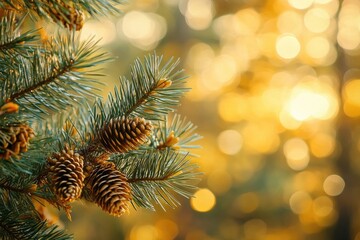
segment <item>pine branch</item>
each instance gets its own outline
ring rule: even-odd
[[[198,180],[199,174],[196,170],[198,166],[189,161],[187,157],[170,150],[162,151],[153,150],[145,153],[141,156],[132,156],[130,157],[118,156],[113,160],[118,166],[119,170],[126,175],[131,186],[134,207],[143,207],[154,210],[156,205],[159,205],[164,210],[166,205],[174,208],[181,203],[176,199],[175,195],[181,195],[187,198],[191,196],[196,187],[194,187],[195,182]]]
[[[1,201],[5,207],[11,209],[20,213],[24,209],[34,209],[31,200],[31,194],[36,190],[36,186],[31,183],[32,178],[28,175],[22,174],[18,174],[16,175],[6,177],[2,176],[0,180],[0,197]]]
[[[163,150],[169,148],[176,150],[180,153],[185,155],[190,154],[188,155],[195,156],[188,150],[198,148],[200,146],[196,145],[191,144],[201,138],[200,134],[194,133],[197,127],[191,122],[177,114],[175,114],[170,122],[168,115],[164,121],[159,121],[158,124],[159,127],[154,130],[150,146],[154,147],[158,149]]]
[[[99,53],[96,46],[96,42],[91,39],[86,42],[80,43],[78,38],[73,35],[66,37],[59,37],[51,41],[46,52],[39,50],[34,52],[32,59],[25,58],[19,56],[13,60],[16,71],[9,71],[1,90],[2,101],[13,101],[18,103],[29,116],[39,116],[50,113],[49,111],[57,112],[75,104],[82,98],[94,95],[93,91],[96,90],[93,85],[97,82],[93,78],[100,76],[96,72],[96,66],[104,62],[110,60],[105,53]]]
[[[59,229],[56,225],[48,226],[46,221],[41,221],[38,216],[34,215],[32,211],[26,211],[26,210],[21,213],[17,214],[10,209],[4,208],[0,204],[0,238],[5,240],[22,239],[31,239],[35,240],[44,239],[49,239],[64,240],[73,239],[71,235],[66,234],[64,231]]]
[[[101,15],[105,16],[109,14],[114,14],[119,13],[120,9],[116,6],[125,2],[124,0],[82,0],[74,1],[64,0],[60,1],[56,0],[34,0],[30,1],[26,0],[0,0],[0,8],[2,8],[19,11],[26,11],[33,15],[51,18],[53,19],[60,15],[65,16],[68,14],[68,9],[64,8],[61,3],[63,2],[68,5],[71,3],[74,8],[79,9],[93,16],[97,16]],[[48,7],[51,7],[57,11],[48,11]]]
[[[20,33],[20,28],[25,18],[25,15],[19,19],[17,19],[15,14],[12,11],[1,18],[0,23],[0,52],[3,54],[20,54],[26,57],[29,54],[28,51],[32,51],[32,46],[28,43],[36,40],[36,36],[34,34],[35,31],[28,31],[24,33]]]
[[[175,70],[180,62],[171,59],[162,66],[162,58],[154,54],[146,57],[143,64],[139,59],[136,59],[134,64],[131,68],[131,79],[123,77],[120,80],[120,87],[115,89],[114,95],[110,94],[108,98],[108,102],[104,104],[100,100],[92,109],[92,114],[91,127],[93,132],[97,132],[103,125],[112,119],[124,116],[129,117],[142,117],[148,120],[163,120],[164,116],[175,109],[179,105],[179,101],[183,94],[190,89],[184,87],[185,81],[185,77],[181,76],[182,70]]]

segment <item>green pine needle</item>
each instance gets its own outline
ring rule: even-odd
[[[37,240],[45,240],[49,239],[64,240],[68,240],[74,238],[63,230],[61,230],[57,225],[48,226],[47,222],[39,219],[39,217],[32,212],[25,210],[19,214],[15,214],[12,209],[4,208],[4,206],[0,204],[0,238],[6,240],[22,239]]]
[[[49,44],[49,47],[44,51],[39,50],[35,51],[31,59],[18,56],[12,60],[15,71],[11,69],[7,72],[7,77],[0,83],[1,89],[2,102],[7,101],[12,101],[19,104],[23,113],[31,118],[35,116],[39,118],[52,112],[58,112],[72,106],[77,104],[80,99],[88,97],[94,97],[95,83],[97,82],[94,77],[97,66],[109,60],[106,53],[99,52],[96,46],[97,42],[92,39],[85,42],[81,42],[71,34],[70,36],[54,38]]]
[[[180,203],[177,199],[177,194],[187,198],[191,197],[196,188],[194,185],[199,179],[200,174],[197,170],[197,165],[191,162],[188,157],[177,153],[171,150],[161,151],[153,150],[155,151],[149,151],[140,156],[123,157],[119,156],[113,160],[117,165],[119,170],[127,176],[131,186],[134,207],[143,207],[154,210],[156,205],[165,210],[165,206],[176,207],[180,205]]]

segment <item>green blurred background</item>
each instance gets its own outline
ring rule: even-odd
[[[104,96],[118,83],[119,76],[127,73],[129,64],[135,59],[155,50],[166,58],[173,57],[180,58],[189,78],[188,85],[193,90],[184,97],[179,112],[198,125],[198,132],[204,138],[197,143],[203,147],[195,152],[201,156],[195,159],[204,175],[194,199],[182,199],[182,208],[163,211],[131,210],[129,214],[119,218],[109,216],[93,205],[79,203],[75,204],[72,223],[61,218],[63,224],[74,234],[76,239],[178,240],[336,240],[360,240],[360,157],[360,70],[360,1],[354,0],[133,0],[121,7],[123,14],[117,18],[88,19],[81,33],[83,38],[94,35],[101,40],[100,45],[114,56],[115,60],[106,66],[106,84]]]

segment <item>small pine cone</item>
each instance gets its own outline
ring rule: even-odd
[[[72,2],[68,3],[67,3],[63,1],[57,1],[57,4],[53,4],[52,2],[48,1],[48,3],[44,9],[53,19],[56,22],[60,22],[67,28],[71,30],[75,27],[77,31],[82,29],[84,22],[84,15],[80,10],[76,9],[73,3]],[[64,15],[62,9],[66,9],[65,13],[65,17]]]
[[[32,129],[27,125],[23,124],[13,126],[9,127],[10,128],[6,130],[3,132],[7,132],[8,136],[8,141],[4,141],[0,144],[0,148],[3,152],[4,153],[0,154],[0,158],[9,159],[10,159],[10,157],[14,155],[15,156],[27,151],[30,139],[34,137],[34,133]]]
[[[80,197],[84,184],[84,180],[85,176],[83,172],[83,157],[77,153],[74,153],[74,150],[66,146],[61,152],[53,153],[52,156],[48,157],[49,173],[51,184],[53,188],[54,192],[59,200],[63,203],[69,203],[75,200]]]
[[[131,198],[131,189],[127,179],[124,174],[117,170],[113,163],[107,162],[108,163],[101,164],[95,167],[89,176],[87,181],[87,185],[91,192],[91,199],[99,206],[105,211],[114,216],[120,216],[128,210],[128,206],[130,202]]]
[[[138,147],[146,142],[147,138],[151,133],[152,126],[150,122],[146,122],[143,118],[136,117],[133,119],[123,117],[121,118],[111,119],[109,123],[104,125],[102,129],[99,134],[99,139],[103,146],[108,152],[117,153],[124,153],[133,150],[137,149]]]

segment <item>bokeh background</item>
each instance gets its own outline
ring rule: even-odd
[[[83,39],[93,35],[102,39],[99,44],[114,56],[115,60],[106,66],[107,82],[104,92],[111,91],[118,82],[119,76],[127,74],[129,64],[136,58],[155,51],[166,58],[179,57],[189,77],[187,85],[193,89],[184,98],[179,111],[198,126],[198,132],[204,138],[197,143],[203,147],[195,152],[201,156],[195,159],[204,175],[194,199],[182,199],[182,208],[163,211],[131,210],[129,214],[118,219],[101,212],[96,206],[76,203],[73,213],[73,223],[63,219],[63,224],[80,240],[102,239],[149,240],[321,240],[360,240],[360,71],[360,1],[354,0],[130,0],[128,4],[121,7],[123,14],[116,18],[88,19],[81,33]]]

